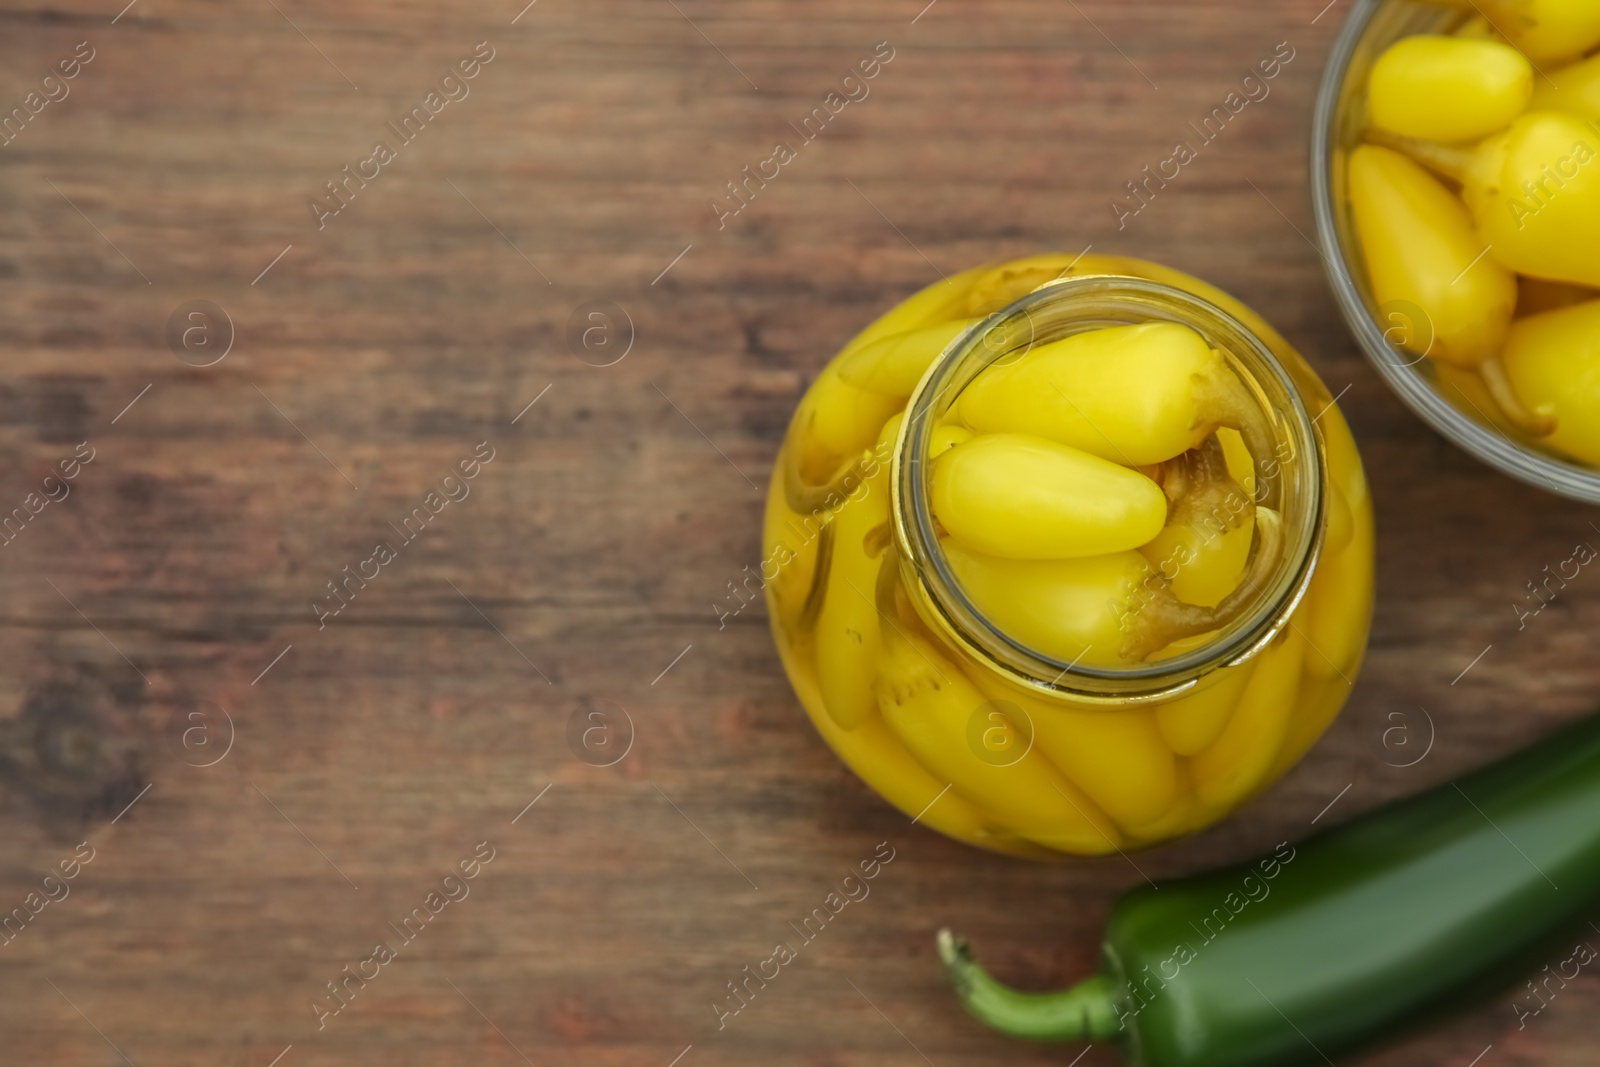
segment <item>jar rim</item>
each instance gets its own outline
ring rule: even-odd
[[[1279,635],[1305,594],[1322,547],[1328,476],[1321,437],[1292,377],[1264,341],[1226,310],[1182,288],[1130,274],[1081,274],[1055,279],[976,323],[953,341],[928,369],[909,400],[893,452],[890,497],[903,582],[920,616],[985,666],[1032,694],[1082,701],[1120,704],[1164,700],[1193,689],[1214,670],[1250,661]],[[1292,451],[1274,466],[1286,501],[1284,558],[1246,611],[1203,645],[1150,663],[1119,668],[1063,661],[1006,633],[973,604],[945,558],[934,523],[927,452],[935,422],[977,374],[995,362],[1072,334],[1105,327],[1159,321],[1175,322],[1194,329],[1229,362]],[[1263,457],[1254,457],[1260,486]]]

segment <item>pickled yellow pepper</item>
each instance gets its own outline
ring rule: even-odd
[[[1493,257],[1514,271],[1543,278],[1600,287],[1600,126],[1562,112],[1532,112],[1517,119],[1506,131],[1485,141],[1474,153],[1463,179],[1463,196]]]
[[[1401,39],[1374,62],[1368,85],[1368,108],[1373,125],[1403,136],[1446,142],[1475,141],[1506,126],[1524,110],[1533,91],[1534,70],[1528,60],[1513,48],[1495,41],[1420,35]]]
[[[1516,279],[1496,260],[1485,255],[1468,210],[1450,190],[1418,164],[1398,152],[1375,145],[1361,145],[1351,153],[1348,166],[1351,204],[1375,300],[1380,306],[1403,301],[1421,308],[1431,323],[1433,346],[1428,356],[1473,368],[1498,354],[1508,330],[1517,298]]]
[[[1600,53],[1549,73],[1548,80],[1540,79],[1535,85],[1533,94],[1528,106],[1531,110],[1564,112],[1590,119],[1600,119]]]
[[[1148,477],[1096,456],[1046,439],[1017,434],[985,434],[945,451],[934,466],[932,491],[935,516],[956,539],[989,554],[1024,560],[1075,558],[1133,549],[1150,541],[1165,525],[1167,505],[1159,487]]]
[[[1600,7],[1591,0],[1453,0],[1457,5],[1481,14],[1497,33],[1504,34],[1517,49],[1535,61],[1570,59],[1583,54],[1600,44]]]
[[[1505,349],[1505,365],[1514,389],[1529,402],[1550,407],[1556,417],[1556,428],[1548,443],[1572,455],[1600,461],[1600,299],[1525,317],[1514,324]]]
[[[1160,322],[1114,327],[1078,334],[1034,348],[1014,362],[1002,362],[977,376],[958,400],[958,416],[977,433],[1007,431],[1047,437],[1115,463],[1136,466],[1160,463],[1198,445],[1221,425],[1249,432],[1261,457],[1267,454],[1256,405],[1222,358],[1194,331],[1178,324]]]

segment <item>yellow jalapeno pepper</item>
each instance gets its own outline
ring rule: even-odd
[[[1515,425],[1540,437],[1551,432],[1549,411],[1527,409],[1507,385],[1499,357],[1518,298],[1517,279],[1482,240],[1465,205],[1441,181],[1404,154],[1378,145],[1357,146],[1348,159],[1348,182],[1351,207],[1374,300],[1380,307],[1399,304],[1419,307],[1427,319],[1428,346],[1419,354],[1478,373],[1495,406]]]
[[[1149,323],[1080,333],[1033,349],[1013,363],[1002,362],[984,371],[963,393],[956,408],[961,419],[977,433],[1020,432],[1049,438],[1130,467],[1164,462],[1198,445],[1220,426],[1255,431],[1260,420],[1252,415],[1254,406],[1222,358],[1193,330],[1175,323]]]
[[[944,349],[979,320],[958,319],[891,334],[862,345],[839,362],[839,372],[842,379],[861,388],[893,397],[907,397],[930,365]]]
[[[1600,135],[1600,125],[1563,112],[1531,112],[1517,119],[1505,132],[1485,141],[1475,152],[1464,176],[1463,195],[1492,256],[1514,271],[1543,278],[1589,286],[1600,286]]]
[[[1404,38],[1385,51],[1374,64],[1368,80],[1368,109],[1373,125],[1403,136],[1446,142],[1476,141],[1505,127],[1525,109],[1533,92],[1534,71],[1528,60],[1513,48],[1495,41],[1442,36],[1421,35]]]
[[[1446,186],[1417,163],[1396,151],[1375,145],[1361,145],[1351,153],[1348,164],[1349,196],[1374,299],[1380,306],[1403,301],[1421,308],[1431,323],[1433,346],[1430,357],[1473,368],[1499,353],[1517,300],[1516,278],[1497,259],[1486,255],[1467,208]]]
[[[1541,78],[1535,84],[1533,94],[1528,106],[1531,110],[1565,112],[1588,119],[1600,119],[1600,53],[1549,73],[1547,80]]]
[[[1510,382],[1518,395],[1530,404],[1548,407],[1555,416],[1556,428],[1547,443],[1561,451],[1594,464],[1600,464],[1600,299],[1524,317],[1513,325],[1506,346],[1504,359]]]
[[[1600,44],[1600,9],[1590,0],[1451,0],[1459,5],[1483,16],[1496,32],[1504,34],[1517,49],[1535,61],[1557,61],[1576,57]]]
[[[1167,508],[1161,489],[1145,475],[1054,441],[1018,434],[984,434],[945,451],[933,468],[933,506],[935,516],[952,535],[975,550],[1011,559],[1038,560],[1094,556],[1135,548],[1152,540],[1165,524]]]

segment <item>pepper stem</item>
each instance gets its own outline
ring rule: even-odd
[[[1473,162],[1473,153],[1468,149],[1395,134],[1375,127],[1367,129],[1363,136],[1368,143],[1398,151],[1437,175],[1460,184],[1464,183],[1465,177]]]
[[[1276,439],[1269,416],[1263,411],[1260,403],[1233,371],[1224,368],[1220,373],[1208,376],[1198,387],[1204,407],[1213,420],[1212,425],[1231,428],[1239,432],[1257,470],[1257,502],[1269,508],[1278,508],[1282,489],[1276,477],[1266,477],[1266,464],[1281,462]]]
[[[945,929],[938,933],[938,949],[949,979],[965,1009],[988,1026],[1010,1036],[1052,1042],[1109,1040],[1120,1033],[1117,993],[1112,980],[1102,975],[1093,976],[1064,991],[1040,994],[1024,993],[998,983],[975,961],[966,943]]]
[[[1285,545],[1281,516],[1277,511],[1258,505],[1255,509],[1255,528],[1247,570],[1239,585],[1214,607],[1187,604],[1177,599],[1166,579],[1151,590],[1151,595],[1137,610],[1121,649],[1122,656],[1132,662],[1143,662],[1176,641],[1220,629],[1242,614],[1269,582],[1282,557]]]
[[[1510,381],[1503,363],[1499,357],[1492,357],[1479,366],[1478,371],[1488,391],[1505,416],[1519,429],[1535,438],[1547,437],[1557,429],[1558,421],[1551,406],[1547,404],[1529,408],[1520,399]]]
[[[808,483],[802,470],[802,460],[798,449],[790,445],[784,464],[784,486],[786,502],[790,509],[800,516],[813,516],[837,506],[837,502],[849,494],[844,489],[851,477],[861,479],[861,457],[843,461],[828,482],[819,485]],[[836,501],[833,505],[828,504],[829,499]]]

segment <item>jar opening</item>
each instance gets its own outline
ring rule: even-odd
[[[891,477],[894,530],[906,592],[925,622],[1012,682],[1041,694],[1119,702],[1164,699],[1194,687],[1213,670],[1252,659],[1284,628],[1309,583],[1323,535],[1326,473],[1318,432],[1287,372],[1260,339],[1226,311],[1182,289],[1130,275],[1083,275],[1054,280],[980,322],[956,339],[928,370],[910,399],[894,452]],[[977,605],[952,565],[933,506],[931,445],[941,421],[981,372],[1012,366],[1042,346],[1091,330],[1150,323],[1174,323],[1191,328],[1219,355],[1242,389],[1234,391],[1251,410],[1246,441],[1253,479],[1254,514],[1263,518],[1251,540],[1251,565],[1240,585],[1216,608],[1221,625],[1207,631],[1200,607],[1185,616],[1201,620],[1191,639],[1140,650],[1137,634],[1170,632],[1151,627],[1152,618],[1168,620],[1178,603],[1169,589],[1173,576],[1161,566],[1106,607],[1138,653],[1127,663],[1093,662],[1087,651],[1070,661],[1005,629]],[[1184,454],[1191,479],[1207,464],[1200,448]],[[1186,474],[1181,462],[1165,474],[1180,481]],[[1213,458],[1221,456],[1214,434],[1207,443]]]

